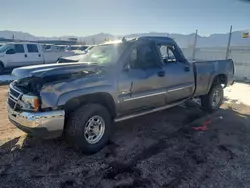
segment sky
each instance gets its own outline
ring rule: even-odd
[[[115,35],[122,35],[134,33],[159,32],[189,34],[194,33],[197,28],[200,35],[207,36],[213,33],[228,33],[231,25],[234,31],[241,30],[250,29],[250,2],[246,3],[242,0],[0,0],[0,30],[7,30],[27,32],[36,36],[67,36],[71,35],[78,36],[85,36],[103,32]]]

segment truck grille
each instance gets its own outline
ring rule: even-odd
[[[20,110],[20,105],[18,103],[19,100],[23,94],[21,94],[23,93],[14,88],[14,87],[11,83],[10,85],[8,99],[8,103],[9,107],[13,109],[14,110]]]
[[[16,98],[18,98],[20,94],[20,93],[10,88],[9,93],[10,95]]]

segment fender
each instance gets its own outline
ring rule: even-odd
[[[220,75],[224,75],[226,78],[227,81],[228,77],[226,72],[225,72],[214,72],[210,77],[208,86],[207,90],[207,94],[209,92],[212,85],[216,77]]]
[[[6,60],[4,56],[5,55],[0,55],[0,62],[5,68],[6,66]]]
[[[232,60],[221,60],[214,63],[214,70],[210,77],[208,86],[207,91],[208,93],[213,83],[215,78],[217,77],[215,76],[221,75],[225,75],[226,79],[227,82],[228,78],[229,73],[230,75],[231,68],[228,68],[232,66],[231,65],[229,66],[228,67],[229,63],[233,65],[233,62]],[[227,85],[227,83],[224,84]],[[233,66],[231,67],[234,68]]]
[[[64,106],[69,100],[80,97],[85,95],[89,95],[99,93],[106,93],[110,95],[115,102],[116,100],[116,98],[113,92],[115,88],[114,86],[108,85],[104,85],[106,86],[91,87],[78,90],[71,91],[66,93],[64,93],[59,97],[57,102],[57,106]]]

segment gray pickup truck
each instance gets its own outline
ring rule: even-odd
[[[10,84],[8,99],[8,115],[11,122],[16,126],[28,134],[44,138],[52,138],[64,135],[67,141],[76,149],[88,153],[94,153],[103,148],[110,138],[114,123],[169,108],[180,104],[192,98],[200,98],[202,108],[210,112],[218,109],[223,101],[223,88],[233,84],[234,72],[234,65],[232,60],[196,62],[189,63],[174,40],[167,37],[141,37],[134,39],[107,43],[96,46],[77,63],[68,64],[66,63],[32,66],[14,69],[12,73],[19,78]]]

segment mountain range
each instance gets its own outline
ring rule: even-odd
[[[110,34],[104,33],[100,33],[83,37],[81,36],[72,36],[50,37],[40,37],[32,35],[33,34],[17,31],[11,31],[5,30],[0,32],[0,38],[5,38],[10,39],[14,37],[15,39],[24,40],[34,41],[41,40],[64,40],[70,38],[77,38],[79,42],[84,42],[87,44],[93,44],[93,42],[96,44],[103,42],[106,39],[111,40],[120,39],[123,37],[129,38],[133,38],[141,36],[168,36],[175,39],[179,46],[183,48],[189,47],[193,45],[195,36],[195,32],[187,35],[181,34],[161,33],[157,32],[141,33],[131,34],[123,36],[118,36]],[[228,42],[229,34],[228,33],[224,34],[212,34],[208,36],[203,36],[197,35],[197,47],[226,47]],[[243,31],[234,31],[232,33],[231,46],[250,46],[250,38],[242,38]]]

